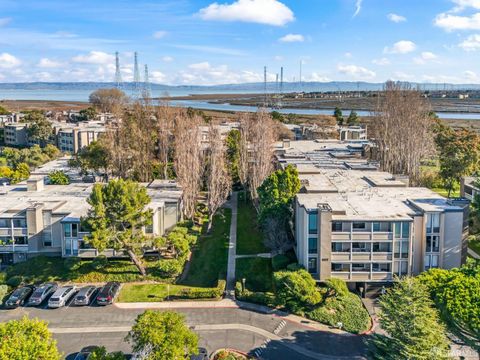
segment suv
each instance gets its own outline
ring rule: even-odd
[[[89,305],[92,299],[92,296],[96,290],[96,286],[86,286],[82,288],[81,288],[75,297],[73,302],[75,306]]]
[[[58,287],[59,286],[55,283],[45,283],[37,287],[31,296],[27,304],[29,306],[38,306],[51,294],[55,292]]]
[[[51,308],[59,308],[65,306],[68,301],[75,293],[77,289],[76,286],[65,286],[58,288],[49,300],[48,303],[48,307]]]
[[[33,291],[34,288],[31,286],[22,286],[24,287],[20,287],[13,291],[13,292],[6,301],[5,304],[5,308],[10,309],[14,309],[24,304],[26,300]]]
[[[116,282],[108,282],[106,285],[101,288],[96,298],[96,303],[99,305],[107,305],[112,304],[115,298],[118,294],[120,287],[120,283]]]

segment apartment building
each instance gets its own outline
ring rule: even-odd
[[[0,187],[0,258],[1,264],[10,264],[20,262],[32,257],[40,255],[69,257],[74,256],[91,258],[99,255],[98,251],[85,244],[83,238],[87,234],[81,226],[81,218],[87,215],[89,207],[87,200],[94,184],[80,183],[75,183],[68,185],[44,185],[44,177],[37,177],[16,185]],[[148,184],[144,184],[151,199],[149,206],[153,212],[153,223],[144,230],[146,234],[161,235],[174,226],[181,218],[181,191],[173,181],[155,181]],[[124,255],[113,250],[106,250],[103,254],[110,257]]]
[[[75,154],[81,149],[91,144],[92,142],[97,141],[100,136],[106,131],[103,123],[99,122],[83,122],[85,123],[71,124],[63,124],[55,127],[57,146],[62,152],[65,152]]]
[[[23,123],[6,123],[4,126],[4,142],[6,146],[28,146],[28,139],[27,124]]]
[[[464,239],[468,225],[468,209],[469,201],[465,199],[453,199],[449,200],[426,188],[408,187],[408,182],[385,172],[344,169],[327,169],[310,166],[299,169],[302,188],[295,200],[295,226],[296,250],[299,262],[320,282],[332,277],[340,278],[353,283],[363,283],[392,281],[395,275],[415,275],[431,268],[451,268],[460,266],[465,260],[466,250]]]
[[[476,195],[480,195],[480,184],[477,183],[478,179],[479,178],[473,177],[465,177],[461,179],[461,181],[460,186],[461,184],[460,190],[461,196],[466,198],[472,201]]]

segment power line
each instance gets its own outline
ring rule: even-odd
[[[116,68],[115,73],[115,79],[116,87],[119,88],[120,88],[123,81],[122,82],[122,78],[120,68],[119,55],[118,50],[115,54],[115,59],[116,57],[115,64]]]

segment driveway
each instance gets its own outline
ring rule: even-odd
[[[200,346],[206,347],[210,352],[223,347],[234,348],[267,359],[283,360],[310,359],[348,359],[361,358],[365,351],[361,336],[324,331],[274,315],[241,309],[225,307],[227,308],[179,308],[174,310],[185,314],[188,324],[200,336]],[[0,310],[0,322],[20,318],[24,316],[35,317],[48,321],[50,329],[57,340],[59,349],[69,358],[83,347],[90,345],[104,345],[110,351],[121,350],[127,353],[131,351],[130,345],[123,341],[135,319],[146,308],[126,309],[114,305],[106,307],[70,307],[53,310],[41,308],[21,308],[13,310]]]

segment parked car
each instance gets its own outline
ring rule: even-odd
[[[99,347],[97,346],[88,346],[83,348],[82,348],[80,352],[77,353],[74,359],[75,360],[88,360],[88,359],[93,351]]]
[[[81,288],[74,298],[73,303],[74,305],[79,306],[89,305],[91,302],[93,298],[93,294],[94,294],[96,290],[96,286],[86,286]]]
[[[5,304],[5,308],[9,309],[13,309],[18,307],[24,304],[32,293],[35,287],[31,286],[22,286],[13,291],[12,293],[6,301]]]
[[[200,347],[198,349],[198,355],[192,355],[190,356],[190,360],[207,360],[209,359],[208,354],[208,352],[206,348]]]
[[[48,307],[51,308],[59,308],[65,306],[69,299],[73,298],[72,297],[75,293],[78,287],[74,286],[64,286],[59,288],[55,291],[55,292],[50,298],[48,302]]]
[[[42,284],[35,289],[28,302],[27,303],[28,306],[39,306],[48,296],[56,291],[58,287],[57,283],[51,282],[46,283]]]
[[[101,288],[96,298],[96,303],[99,305],[107,305],[112,304],[115,298],[118,294],[120,287],[120,283],[116,282],[109,282]]]

